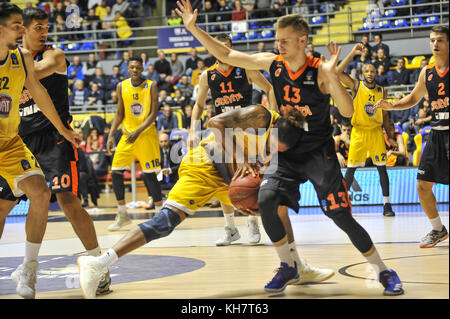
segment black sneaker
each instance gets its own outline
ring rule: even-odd
[[[391,217],[395,216],[395,214],[392,209],[392,207],[390,203],[386,203],[385,205],[384,203],[384,208],[383,215],[387,217]]]

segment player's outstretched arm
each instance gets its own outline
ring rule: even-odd
[[[187,140],[188,147],[193,148],[197,146],[199,142],[199,139],[197,135],[201,130],[201,117],[203,113],[208,91],[209,89],[207,77],[207,71],[203,71],[199,79],[198,95],[192,111],[191,119],[191,123],[189,133],[188,142]]]
[[[354,46],[352,50],[341,62],[336,68],[340,81],[345,85],[351,90],[355,92],[358,85],[359,81],[356,79],[351,78],[348,74],[344,73],[349,63],[353,60],[356,55],[361,55],[363,46],[360,42]]]
[[[56,72],[65,72],[67,68],[65,55],[63,51],[59,49],[51,49],[46,51],[45,51],[43,55],[43,59],[34,63],[35,67],[35,72],[38,79],[42,79],[46,77],[51,75]]]
[[[273,87],[269,81],[264,77],[260,71],[252,70],[250,70],[246,72],[251,83],[254,83],[264,91],[269,101],[269,108],[272,110],[279,112],[279,110],[274,91]]]
[[[331,58],[327,61],[322,55],[322,60],[319,66],[318,80],[320,89],[324,94],[330,94],[342,116],[347,117],[352,117],[354,111],[353,106],[353,100],[341,83],[338,75],[336,69],[337,64],[341,50],[336,43],[332,42],[327,46]]]
[[[225,63],[238,67],[251,70],[264,70],[269,71],[270,66],[275,56],[273,53],[259,53],[251,55],[231,49],[223,45],[223,43],[211,36],[196,25],[196,21],[198,13],[197,8],[194,12],[192,8],[189,0],[182,0],[177,2],[178,8],[175,9],[178,15],[183,18],[184,24],[187,30],[191,32],[208,51],[219,60]]]
[[[401,110],[408,109],[416,105],[424,96],[427,92],[425,79],[426,69],[424,67],[420,73],[419,78],[416,85],[411,93],[399,100],[397,103],[393,104],[388,101],[384,99],[378,101],[375,105],[376,108],[380,108],[386,110]]]
[[[43,113],[51,122],[55,127],[61,135],[77,147],[79,146],[82,141],[82,137],[77,134],[73,131],[64,126],[45,87],[41,84],[36,76],[34,68],[34,62],[29,51],[22,49],[24,60],[26,67],[27,71],[27,77],[25,83],[25,85],[30,92],[40,109]]]

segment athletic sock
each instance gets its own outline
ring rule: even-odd
[[[92,256],[96,257],[101,255],[101,250],[99,246],[97,246],[97,247],[91,250],[87,250],[87,254],[90,256]]]
[[[279,246],[275,246],[276,251],[279,257],[281,262],[288,264],[290,267],[294,267],[295,260],[291,257],[291,253],[290,248],[288,243],[287,242]]]
[[[369,263],[374,269],[377,275],[377,280],[379,277],[380,272],[387,270],[389,270],[388,269],[382,260],[378,253],[376,249],[374,249],[374,252],[369,256],[365,256],[365,257]]]
[[[25,244],[25,249],[24,264],[25,264],[32,261],[37,261],[39,253],[40,247],[41,247],[41,243],[33,243],[26,241]]]
[[[97,259],[101,265],[105,268],[108,268],[118,260],[118,257],[114,249],[111,248],[102,255],[98,257],[97,258]]]
[[[118,209],[119,213],[125,214],[126,212],[127,214],[127,210],[126,205],[118,205]]]
[[[390,203],[390,197],[388,196],[383,196],[384,204]]]
[[[225,223],[226,221],[226,226],[230,228],[231,230],[235,230],[236,228],[234,218],[234,211],[233,213],[227,214],[224,213]]]
[[[155,206],[155,212],[158,213],[160,212],[163,206],[162,205],[160,206]]]
[[[442,231],[443,227],[442,220],[441,222],[440,216],[435,217],[437,218],[430,219],[430,222],[433,228],[433,230],[440,231]]]
[[[288,244],[289,246],[290,253],[291,257],[297,264],[298,271],[299,270],[301,270],[304,266],[304,264],[300,258],[296,247],[295,241],[293,242]]]

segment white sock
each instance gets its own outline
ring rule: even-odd
[[[384,204],[389,203],[390,203],[390,197],[388,196],[383,196]]]
[[[87,254],[90,256],[92,256],[96,257],[101,255],[101,250],[99,246],[97,246],[97,247],[91,250],[87,250]]]
[[[257,216],[249,215],[248,217],[248,221],[251,222],[256,222],[258,225],[258,218]]]
[[[376,249],[375,249],[371,256],[365,256],[365,257],[374,269],[377,275],[377,279],[379,276],[380,272],[387,270],[389,270],[388,269],[382,260],[378,253]]]
[[[110,248],[109,250],[102,255],[98,257],[97,258],[97,259],[101,265],[105,268],[108,268],[118,260],[118,257],[114,249]]]
[[[155,206],[155,209],[156,213],[159,213],[163,206],[162,205],[160,206]]]
[[[126,205],[118,205],[118,209],[119,213],[123,213],[121,214],[127,213],[127,210]]]
[[[236,229],[235,223],[234,220],[234,212],[230,214],[225,214],[224,212],[225,223],[226,221],[226,226],[230,228],[232,230]]]
[[[442,220],[441,222],[440,216],[435,217],[437,218],[430,219],[430,222],[432,226],[433,230],[440,231],[442,231],[443,227]]]
[[[295,241],[293,242],[288,244],[289,246],[290,254],[292,259],[297,263],[297,267],[299,270],[302,269],[304,265],[299,256],[296,246]]]
[[[41,245],[41,243],[33,243],[26,241],[25,244],[25,249],[24,264],[33,261],[37,261],[39,252]]]
[[[280,261],[285,263],[289,265],[290,267],[294,267],[294,260],[291,256],[291,252],[289,246],[289,245],[287,242],[280,246],[275,246],[275,248],[280,259]]]

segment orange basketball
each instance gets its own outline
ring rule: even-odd
[[[229,188],[229,198],[235,208],[245,210],[247,209],[258,210],[258,193],[261,181],[259,176],[254,177],[250,174],[246,175],[247,176],[237,178],[230,183]]]

